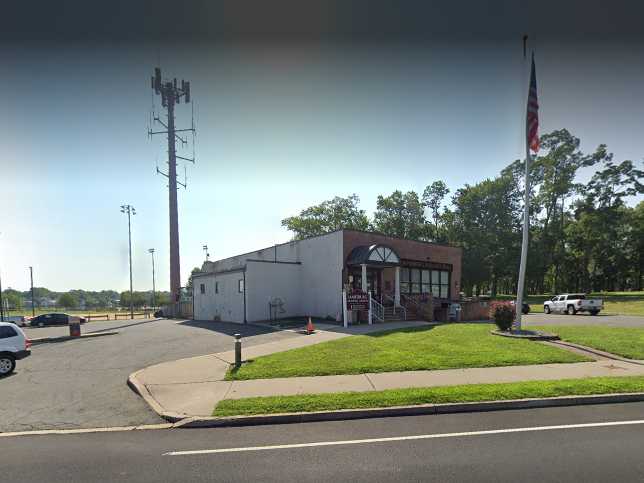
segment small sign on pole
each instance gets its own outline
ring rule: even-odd
[[[351,311],[368,311],[370,307],[369,300],[369,296],[367,293],[360,291],[354,291],[346,294],[347,304],[347,309]]]

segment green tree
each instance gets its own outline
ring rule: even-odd
[[[75,294],[67,292],[60,295],[57,301],[57,305],[61,307],[68,308],[77,308],[79,304],[79,300]]]
[[[22,295],[17,291],[12,289],[8,289],[3,291],[3,295],[4,303],[11,309],[21,309],[23,306],[23,299]]]
[[[193,287],[193,278],[195,274],[201,273],[201,269],[198,267],[194,267],[192,270],[187,283],[186,288],[189,294],[192,295]]]
[[[425,188],[422,199],[423,205],[430,210],[433,222],[433,234],[432,236],[434,241],[444,241],[445,236],[440,227],[441,218],[440,209],[443,203],[444,199],[450,191],[444,181],[438,180]]]
[[[626,207],[625,198],[644,193],[644,187],[640,181],[644,176],[644,172],[640,170],[630,161],[614,164],[610,155],[604,163],[604,169],[596,171],[583,192],[583,197],[575,202],[574,224],[570,227],[569,232],[574,241],[570,245],[577,267],[578,285],[584,290],[621,290],[641,286],[640,256],[641,232],[639,226],[640,210]]]
[[[577,195],[583,191],[583,185],[577,182],[577,174],[581,168],[590,167],[610,157],[605,145],[601,145],[591,154],[584,154],[580,149],[580,140],[564,128],[541,136],[541,154],[531,163],[531,235],[530,248],[531,258],[539,263],[531,261],[527,277],[536,291],[542,292],[550,290],[556,293],[565,285],[562,279],[561,267],[566,257],[566,221],[569,217],[565,205],[567,200],[569,207]],[[522,182],[525,165],[523,161],[517,161],[503,171],[513,173],[519,188],[523,192]]]
[[[132,296],[133,308],[140,308],[146,306],[150,297],[149,292],[141,292],[133,291]],[[130,291],[125,291],[120,293],[120,303],[121,307],[128,308],[130,305]]]
[[[281,224],[294,234],[295,240],[323,234],[340,229],[347,229],[366,230],[370,224],[364,210],[359,209],[359,197],[354,194],[345,198],[337,196],[331,200],[324,201],[320,204],[302,210],[298,216],[289,217],[282,220]]]
[[[400,190],[396,190],[390,195],[386,197],[379,195],[377,199],[377,206],[374,216],[373,229],[386,235],[416,240],[425,240],[429,238],[427,221],[424,212],[424,207],[419,198],[418,194],[413,191],[409,191],[403,194]]]
[[[513,277],[518,267],[518,256],[520,244],[520,194],[517,190],[513,177],[507,174],[491,180],[488,179],[473,186],[468,185],[456,191],[453,201],[454,211],[449,214],[451,242],[463,248],[463,287],[470,295],[475,286],[479,293],[482,287],[489,287],[492,296],[496,296],[499,281],[505,277]]]

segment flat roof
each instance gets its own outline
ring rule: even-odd
[[[287,242],[280,243],[235,255],[213,261],[203,262],[214,264],[217,262],[228,260],[232,258],[243,257],[244,255],[248,255],[273,248],[283,246],[329,235],[340,232],[347,231],[372,235],[376,235],[394,239],[396,239],[442,247],[453,248],[461,250],[463,249],[460,247],[448,244],[443,244],[421,240],[418,240],[389,235],[381,232],[352,229],[343,228],[336,230],[330,231],[319,235],[315,235],[299,239],[293,239]],[[204,273],[213,273],[211,272],[201,272]]]

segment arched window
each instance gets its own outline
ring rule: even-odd
[[[368,260],[377,262],[386,263],[393,263],[398,264],[400,260],[398,256],[391,248],[379,245],[373,245],[370,249]]]
[[[368,264],[379,265],[400,265],[400,259],[397,253],[391,248],[384,245],[375,244],[370,246],[359,246],[354,248],[347,259],[347,265],[351,266],[354,265]]]

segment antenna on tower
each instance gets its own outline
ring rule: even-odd
[[[195,135],[194,119],[191,120],[191,127],[186,129],[175,129],[175,106],[181,103],[181,98],[186,104],[191,102],[190,82],[183,80],[179,83],[175,77],[171,80],[163,80],[160,67],[156,67],[151,78],[151,87],[156,95],[161,95],[161,103],[167,114],[167,121],[165,122],[153,111],[152,120],[160,125],[165,129],[160,131],[154,131],[150,128],[147,133],[149,137],[159,134],[167,135],[168,149],[168,173],[159,170],[158,163],[155,171],[168,179],[169,197],[170,245],[170,285],[173,303],[179,302],[181,289],[180,280],[180,267],[178,221],[177,190],[178,186],[187,187],[187,171],[184,163],[184,183],[177,180],[177,158],[186,161],[195,162],[194,149],[192,158],[183,157],[177,154],[177,139],[184,147],[188,140],[183,138],[177,133],[190,132]]]

